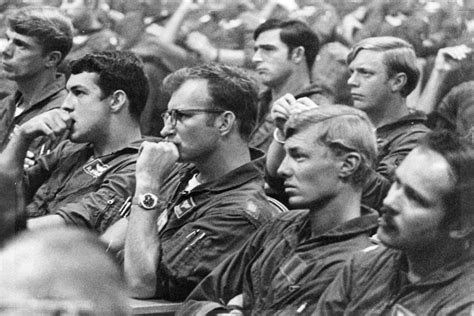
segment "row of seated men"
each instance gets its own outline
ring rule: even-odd
[[[0,157],[5,209],[27,216],[26,227],[32,231],[69,224],[95,231],[121,262],[131,297],[185,301],[179,314],[206,314],[239,311],[252,314],[339,313],[469,314],[473,307],[472,227],[473,150],[470,144],[448,131],[431,132],[419,122],[419,113],[410,113],[405,100],[418,81],[412,45],[395,37],[365,39],[354,46],[347,58],[351,72],[349,82],[355,107],[319,102],[285,93],[273,102],[265,119],[272,118],[272,138],[266,154],[248,147],[258,117],[258,83],[243,70],[220,64],[208,64],[177,70],[163,81],[170,98],[160,139],[141,137],[139,119],[148,94],[148,85],[141,61],[132,53],[119,51],[90,53],[72,62],[63,102],[58,108],[48,109],[11,128]],[[6,74],[25,85],[52,74],[65,55],[55,47],[47,52],[35,36],[23,31],[31,20],[36,24],[45,14],[51,22],[52,8],[25,8],[10,20],[9,43],[2,59]],[[286,58],[296,65],[307,64],[304,46],[296,46]],[[280,36],[284,25],[271,21],[261,27],[261,34]],[[291,211],[281,212],[264,192],[264,182],[271,194],[287,204]],[[15,110],[24,111],[31,100],[20,91],[16,96]],[[278,49],[270,43],[256,44],[256,54],[270,55]],[[270,77],[271,69],[262,61],[258,70],[262,77]],[[40,138],[39,153],[28,153]],[[55,147],[45,150],[45,141],[57,141]],[[38,77],[24,73],[36,68]],[[11,222],[10,230],[20,225]]]

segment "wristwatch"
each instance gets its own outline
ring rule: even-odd
[[[146,193],[144,194],[139,194],[138,196],[134,196],[133,201],[132,199],[132,204],[135,204],[139,206],[143,209],[146,210],[150,210],[154,209],[159,205],[161,201],[155,194],[151,193]]]

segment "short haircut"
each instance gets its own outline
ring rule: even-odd
[[[149,89],[148,81],[144,71],[143,64],[139,58],[134,53],[123,51],[103,51],[101,52],[91,53],[71,62],[71,74],[78,74],[84,72],[97,73],[99,76],[97,83],[105,97],[112,95],[115,91],[120,90],[124,91],[128,97],[130,113],[134,119],[139,120],[147,100]]]
[[[248,141],[252,132],[256,125],[258,94],[258,86],[257,81],[241,68],[222,64],[204,64],[193,67],[180,69],[166,77],[163,84],[166,92],[172,94],[180,88],[183,83],[189,80],[203,79],[207,81],[209,95],[212,101],[211,108],[221,109],[232,112],[235,114],[239,132],[244,141]]]
[[[382,37],[373,37],[362,40],[354,45],[351,49],[347,57],[347,63],[350,64],[356,57],[359,52],[363,50],[369,50],[383,53],[383,62],[386,68],[387,74],[389,78],[398,73],[405,73],[407,77],[407,81],[401,92],[402,96],[406,97],[414,90],[418,82],[420,76],[420,72],[416,65],[416,55],[413,46],[404,40],[396,37],[384,36]]]
[[[48,315],[64,314],[85,315],[128,315],[129,311],[126,286],[122,271],[112,255],[106,252],[106,247],[97,236],[89,231],[68,227],[55,227],[34,231],[28,231],[7,244],[0,255],[0,295],[2,299],[0,303],[0,308],[15,311],[29,311],[29,314],[43,314],[45,310],[49,311]]]
[[[355,152],[359,153],[362,159],[358,169],[347,180],[355,186],[361,188],[368,179],[375,166],[377,155],[377,151],[376,138],[373,125],[365,113],[355,108],[343,105],[328,105],[302,111],[291,115],[285,126],[285,136],[288,138],[308,128],[313,127],[317,124],[317,135],[315,135],[315,142],[319,144],[327,147],[337,156],[350,152]]]
[[[319,50],[319,40],[317,36],[306,23],[298,20],[287,20],[269,19],[258,26],[253,35],[255,41],[261,33],[271,30],[277,29],[281,29],[280,36],[281,41],[289,47],[290,54],[294,48],[301,46],[304,48],[307,66],[309,70],[311,70]]]
[[[25,36],[34,37],[43,48],[43,53],[47,54],[54,51],[59,51],[62,56],[58,64],[62,61],[71,50],[73,43],[73,28],[71,20],[60,12],[58,8],[46,6],[28,6],[14,11],[7,19],[7,26],[15,32]]]
[[[424,148],[438,153],[446,160],[450,167],[454,183],[452,190],[445,195],[444,201],[446,212],[446,223],[449,224],[458,221],[469,221],[474,226],[474,214],[473,210],[474,200],[474,147],[471,143],[452,132],[447,130],[440,130],[428,133],[425,137],[420,140],[420,149]]]

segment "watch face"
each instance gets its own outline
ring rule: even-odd
[[[156,207],[156,206],[158,202],[158,198],[154,195],[150,193],[147,193],[142,196],[142,198],[141,203],[144,208],[149,209]]]

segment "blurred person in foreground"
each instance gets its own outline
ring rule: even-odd
[[[106,251],[104,244],[95,236],[86,231],[63,227],[25,233],[9,243],[0,253],[0,315],[129,315],[126,287],[121,270]]]

